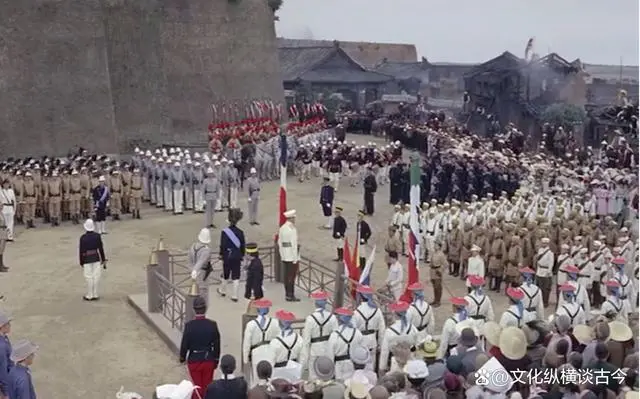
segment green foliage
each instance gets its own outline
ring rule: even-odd
[[[586,118],[586,111],[581,107],[572,104],[556,103],[547,107],[542,114],[541,118],[543,122],[567,128],[577,124],[582,124]]]

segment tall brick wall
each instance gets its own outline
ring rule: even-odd
[[[283,93],[272,12],[264,0],[101,0],[25,0],[16,6],[0,4],[0,88],[0,156],[59,154],[76,145],[105,152],[127,152],[137,145],[157,145],[163,143],[203,143],[211,112],[210,104],[215,101],[239,101],[255,98],[268,98],[283,102]]]

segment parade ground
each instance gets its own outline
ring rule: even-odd
[[[127,296],[146,292],[145,266],[149,261],[151,251],[161,236],[167,249],[184,252],[195,239],[205,216],[188,213],[175,216],[145,205],[142,211],[142,220],[130,220],[127,214],[120,222],[107,222],[108,235],[103,238],[109,265],[101,280],[100,301],[86,302],[82,300],[85,289],[85,282],[78,261],[78,238],[83,233],[82,225],[65,224],[55,229],[46,224],[27,231],[18,226],[15,242],[8,244],[4,262],[12,269],[0,276],[0,294],[5,297],[0,306],[14,316],[11,339],[29,338],[41,346],[33,366],[33,378],[40,397],[47,398],[112,398],[122,385],[128,391],[136,391],[148,398],[156,385],[178,382],[187,376],[185,368],[179,365],[176,357],[158,336],[127,303]],[[302,254],[333,269],[336,252],[330,231],[321,228],[325,221],[319,204],[320,178],[300,184],[294,176],[288,176],[288,206],[297,210],[297,225]],[[240,224],[248,240],[269,246],[278,227],[278,181],[262,182],[259,210],[260,226],[250,226],[245,219]],[[220,322],[224,352],[240,355],[240,314],[246,309],[246,302],[241,301],[236,304],[217,298],[214,285],[211,290],[212,302],[208,316]],[[376,196],[375,215],[368,218],[378,248],[371,285],[378,288],[382,285],[387,273],[383,255],[383,247],[393,210],[389,202],[389,186],[380,186]],[[343,207],[350,241],[354,242],[356,216],[363,203],[362,187],[351,187],[344,178],[340,185],[335,204]],[[463,281],[446,276],[442,304],[436,311],[437,329],[452,312],[447,299],[452,295],[464,295],[466,291]],[[266,287],[266,296],[274,301],[274,307],[285,307],[283,288],[271,282]],[[212,248],[216,253],[221,227],[225,226],[226,213],[217,213],[215,222],[218,228],[212,231]],[[506,298],[492,294],[497,318],[506,306]],[[311,311],[309,300],[287,307],[297,312]],[[383,141],[369,137],[354,136],[347,139],[363,144],[370,140]],[[247,213],[246,193],[240,193],[239,206]],[[427,281],[428,270],[421,268],[421,281]],[[427,288],[427,296],[431,298],[432,289]],[[307,315],[295,313],[299,319]]]

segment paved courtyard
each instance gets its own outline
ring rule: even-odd
[[[78,262],[77,241],[83,226],[64,225],[54,229],[44,225],[32,230],[18,230],[16,242],[9,244],[6,253],[6,262],[11,268],[11,272],[0,275],[0,294],[6,296],[0,306],[14,315],[12,339],[29,338],[40,345],[40,351],[33,368],[34,379],[39,396],[45,398],[112,398],[121,386],[148,396],[156,385],[178,382],[187,375],[175,357],[158,337],[126,303],[126,295],[145,292],[145,268],[151,250],[161,235],[169,249],[186,249],[195,238],[203,222],[202,216],[190,214],[174,216],[146,206],[139,221],[126,220],[108,223],[109,234],[104,237],[109,264],[101,285],[101,301],[93,303],[83,302],[84,280]],[[319,204],[320,179],[302,183],[290,176],[288,190],[288,204],[298,211],[298,226],[303,255],[334,268],[335,248],[329,232],[320,228],[324,221]],[[241,221],[247,238],[268,246],[277,228],[278,181],[263,183],[260,204],[260,226],[250,226]],[[388,186],[381,186],[377,194],[375,216],[369,220],[378,246],[378,255],[373,274],[373,285],[379,284],[386,277],[386,267],[383,262],[382,247],[393,209],[388,203]],[[350,242],[354,240],[356,213],[362,205],[362,188],[341,184],[335,205],[342,205],[348,222]],[[242,303],[211,315],[224,325],[223,335],[240,333],[239,312],[245,309]],[[460,295],[466,292],[460,279],[447,279],[443,301],[445,305],[449,294]],[[438,309],[437,321],[440,326],[450,311],[449,305]],[[497,317],[505,307],[504,298],[493,298]],[[348,139],[363,143],[372,138],[355,136]],[[225,214],[217,214],[217,226],[224,225]],[[240,197],[240,205],[246,209],[246,193]],[[219,229],[212,234],[216,243]]]

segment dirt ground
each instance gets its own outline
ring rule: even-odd
[[[68,223],[56,228],[42,225],[28,231],[18,228],[16,242],[8,244],[5,260],[11,272],[0,275],[0,294],[6,296],[0,306],[14,316],[11,339],[29,338],[41,346],[33,368],[33,375],[38,396],[45,399],[68,398],[113,398],[120,387],[143,394],[147,397],[156,385],[179,382],[186,374],[165,345],[125,302],[128,294],[145,292],[145,264],[161,235],[169,248],[186,249],[203,225],[203,216],[190,214],[175,216],[147,206],[142,211],[142,220],[131,221],[127,215],[122,221],[108,223],[109,234],[104,237],[109,264],[101,283],[101,301],[89,303],[83,301],[84,283],[81,269],[78,264],[77,240],[83,232],[81,225],[75,226]],[[324,221],[319,204],[320,179],[300,183],[293,177],[288,178],[288,205],[298,211],[297,223],[303,255],[332,267],[335,248],[329,232],[320,228]],[[268,246],[277,228],[278,182],[263,182],[260,203],[260,227],[241,223],[247,238]],[[375,216],[368,218],[379,250],[373,273],[373,285],[380,284],[387,275],[382,254],[383,242],[393,211],[388,202],[388,186],[381,186],[377,194]],[[351,188],[344,181],[340,187],[335,205],[342,205],[349,227],[348,234],[353,242],[357,210],[362,206],[362,187]],[[445,279],[444,304],[450,294],[461,295],[466,292],[460,279]],[[449,314],[451,307],[444,305],[437,310],[437,319],[439,326]],[[505,306],[505,299],[494,298],[496,317]],[[365,143],[372,138],[354,136],[347,139]],[[246,192],[240,195],[240,206],[246,210]],[[225,216],[217,213],[217,225],[223,225]],[[217,229],[213,234],[215,244],[219,233]]]

